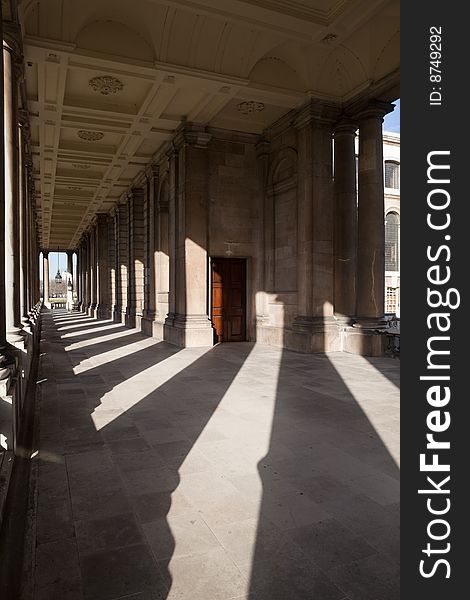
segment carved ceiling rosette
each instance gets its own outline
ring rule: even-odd
[[[97,141],[101,140],[104,136],[103,132],[95,131],[83,130],[79,130],[77,134],[79,138],[80,138],[87,141]]]
[[[259,112],[263,111],[265,107],[264,103],[251,100],[252,101],[244,101],[240,102],[237,106],[237,110],[243,114],[249,114],[255,112]]]
[[[92,89],[100,94],[105,95],[115,94],[123,90],[124,84],[120,80],[112,76],[98,76],[89,80],[89,84]]]

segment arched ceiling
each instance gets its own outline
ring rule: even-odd
[[[386,88],[397,83],[399,64],[399,0],[188,0],[25,0],[18,2],[22,24],[34,167],[41,219],[40,225],[43,248],[73,248],[96,213],[109,211],[183,119],[240,131],[258,133],[289,111],[313,97],[343,104],[375,87]]]

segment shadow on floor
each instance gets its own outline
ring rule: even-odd
[[[144,600],[278,600],[396,600],[398,596],[398,469],[390,454],[397,450],[396,425],[397,389],[359,357],[303,355],[245,343],[220,345],[210,349],[179,349],[136,332],[112,339],[122,329],[97,331],[106,322],[92,321],[86,325],[97,332],[64,338],[84,316],[51,311],[44,314],[41,398],[35,599]],[[86,340],[104,338],[87,346]]]

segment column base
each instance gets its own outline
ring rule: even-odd
[[[286,348],[295,350],[298,348],[304,352],[313,353],[332,352],[341,350],[341,339],[336,320],[333,316],[329,317],[317,316],[303,316],[301,315],[296,317],[292,325],[291,329],[286,331]]]
[[[135,311],[131,308],[126,308],[125,312],[124,313],[124,322],[125,326],[131,328],[135,328],[136,326],[136,316]]]
[[[165,319],[163,330],[163,339],[168,342],[180,347],[213,347],[214,336],[212,324],[207,315],[182,315],[176,314],[170,315]]]
[[[146,317],[142,317],[141,322],[141,329],[144,334],[157,339],[163,340],[164,336],[164,328],[165,322],[157,318],[153,319]]]
[[[7,342],[16,347],[18,343],[24,342],[25,338],[25,333],[24,335],[22,329],[18,328],[15,327],[15,328],[11,330],[6,332],[6,338]]]
[[[377,357],[385,355],[387,349],[388,343],[387,337],[373,330],[365,328],[361,329],[355,326],[346,328],[342,333],[343,342],[342,347],[344,352],[365,356]]]
[[[110,319],[112,315],[111,310],[111,309],[108,305],[104,305],[102,304],[97,306],[96,313],[98,319]]]

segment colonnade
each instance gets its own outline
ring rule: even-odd
[[[21,425],[26,398],[26,391],[39,330],[40,301],[39,292],[39,247],[34,179],[31,156],[29,124],[24,85],[22,52],[18,28],[13,22],[1,23],[3,56],[0,80],[2,104],[1,116],[3,133],[0,145],[0,160],[3,166],[0,170],[0,389],[0,451],[14,451]]]
[[[306,351],[343,350],[361,354],[381,354],[383,340],[375,331],[384,324],[384,202],[382,120],[392,106],[377,101],[368,104],[352,117],[333,110],[320,113],[310,105],[296,116],[294,123],[297,133],[297,171],[296,205],[291,208],[297,211],[297,315],[284,337],[285,346]],[[111,318],[181,346],[211,344],[209,260],[217,233],[210,222],[209,205],[211,135],[201,125],[185,124],[180,129],[158,164],[152,164],[110,213],[97,215],[81,239],[77,251],[77,293],[81,309],[93,316]],[[274,286],[270,272],[273,259],[269,229],[273,216],[261,204],[271,199],[261,199],[258,220],[250,224],[259,231],[259,246],[251,250],[258,263],[258,290],[255,315],[258,340],[270,343],[263,335],[263,328],[269,331],[269,309],[263,298]],[[257,143],[257,155],[262,181],[267,181],[274,153],[269,142]],[[356,166],[355,139],[359,129],[359,160]]]

